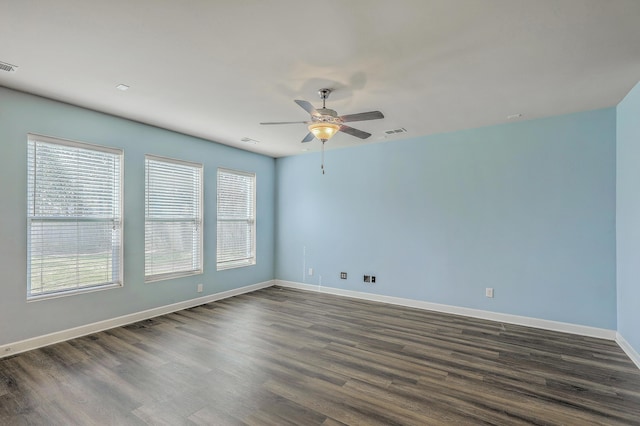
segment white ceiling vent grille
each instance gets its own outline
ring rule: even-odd
[[[387,135],[391,135],[399,133],[405,133],[408,131],[404,128],[397,128],[399,129],[386,130],[384,133]]]
[[[257,144],[259,141],[246,137],[244,137],[241,139],[241,143],[242,142],[253,144]]]
[[[0,61],[0,69],[1,71],[10,72],[15,72],[18,67],[14,65]]]

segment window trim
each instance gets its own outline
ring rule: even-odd
[[[40,294],[31,294],[31,223],[33,218],[28,210],[29,199],[30,195],[29,190],[29,164],[30,160],[27,153],[27,204],[26,219],[27,223],[26,232],[27,243],[26,250],[27,281],[26,302],[32,302],[89,293],[123,287],[124,283],[124,169],[124,149],[56,137],[33,133],[27,133],[27,151],[31,142],[35,143],[39,142],[74,148],[96,151],[115,155],[119,157],[119,169],[117,173],[119,177],[119,199],[117,215],[119,220],[113,221],[119,224],[120,231],[118,261],[118,277],[114,277],[114,282],[105,284],[62,290]]]
[[[221,271],[252,266],[257,264],[257,204],[257,173],[244,171],[221,167],[218,167],[216,177],[216,253],[216,270]],[[248,177],[253,179],[253,187],[252,206],[253,218],[250,219],[252,228],[251,257],[245,260],[238,260],[221,263],[219,259],[218,246],[218,240],[220,236],[217,231],[219,219],[219,215],[220,173],[225,173],[238,175]]]
[[[144,248],[144,257],[143,266],[144,282],[149,283],[190,276],[199,275],[204,274],[204,165],[200,163],[179,159],[151,154],[145,154],[144,159],[145,164],[144,171],[144,221],[145,229],[143,237],[145,241]],[[174,164],[190,167],[198,169],[200,182],[199,193],[199,235],[199,269],[195,270],[146,275],[146,234],[148,189],[147,162],[148,160]]]

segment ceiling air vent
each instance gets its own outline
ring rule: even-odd
[[[399,133],[405,133],[408,131],[404,128],[397,128],[399,129],[386,130],[384,133],[387,135],[391,135]]]
[[[258,141],[247,137],[243,137],[241,140],[241,142],[252,144],[256,144],[260,142]]]
[[[0,61],[0,69],[1,71],[10,72],[15,72],[18,67],[14,65]]]

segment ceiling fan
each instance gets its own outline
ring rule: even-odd
[[[314,108],[312,104],[304,100],[293,100],[297,104],[310,114],[310,120],[304,121],[280,122],[263,122],[259,124],[264,125],[295,124],[308,124],[309,133],[300,141],[303,143],[309,142],[316,138],[322,142],[322,150],[323,158],[321,167],[324,175],[324,143],[339,131],[363,139],[370,137],[370,133],[345,125],[344,122],[350,122],[381,119],[385,116],[379,111],[374,111],[338,116],[336,111],[331,109],[326,108],[326,101],[333,89],[323,88],[317,91],[323,103],[322,108],[318,109]]]
[[[372,134],[348,126],[342,123],[350,122],[381,119],[385,116],[379,111],[374,111],[338,116],[335,110],[326,108],[326,101],[333,89],[324,88],[317,91],[323,103],[322,108],[318,109],[314,108],[308,101],[302,100],[293,101],[310,114],[310,120],[306,121],[278,122],[263,122],[259,124],[264,125],[297,124],[305,123],[309,125],[309,132],[302,141],[303,143],[312,141],[315,136],[324,143],[339,131],[363,139],[369,138]]]

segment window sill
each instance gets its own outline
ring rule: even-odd
[[[253,262],[231,263],[221,265],[217,265],[216,271],[220,271],[232,269],[235,269],[244,267],[253,266],[256,264],[255,259]]]
[[[203,275],[203,270],[198,271],[193,271],[176,273],[162,274],[155,275],[149,276],[144,279],[145,284],[150,283],[172,279],[187,277],[197,275]]]
[[[112,289],[124,287],[122,283],[113,283],[115,284],[110,284],[99,286],[76,289],[61,291],[53,293],[48,293],[36,295],[27,295],[27,302],[34,302],[58,298],[76,295],[83,294]]]

